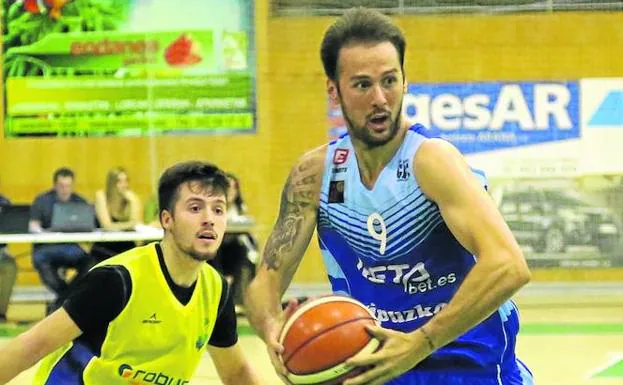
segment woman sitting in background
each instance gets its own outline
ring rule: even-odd
[[[95,209],[100,228],[111,231],[116,231],[133,230],[135,226],[141,223],[141,217],[142,203],[136,194],[129,189],[129,180],[127,172],[120,166],[109,171],[107,177],[105,190],[97,190],[95,198]],[[99,262],[136,246],[134,242],[124,241],[126,242],[102,242],[94,244],[90,254]]]
[[[226,233],[215,258],[211,262],[214,267],[221,272],[232,285],[234,296],[234,300],[237,305],[242,305],[242,300],[243,292],[255,274],[255,268],[259,255],[257,243],[252,234],[248,233]],[[230,187],[227,193],[227,206],[228,219],[231,221],[246,214],[246,206],[242,197],[238,178],[232,174],[227,174],[230,183]]]

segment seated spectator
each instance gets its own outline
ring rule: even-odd
[[[257,243],[251,233],[226,233],[222,243],[213,262],[213,266],[221,272],[232,284],[235,303],[242,306],[242,297],[245,289],[255,275],[255,270],[259,255]],[[228,211],[228,216],[230,220],[246,215],[246,206],[242,197],[239,180],[234,174],[228,174],[230,185],[227,195]]]
[[[61,243],[39,244],[34,243],[33,248],[33,264],[44,284],[56,294],[56,299],[48,308],[49,313],[61,305],[67,294],[70,285],[64,275],[67,268],[76,268],[78,278],[87,272],[92,265],[91,260],[86,252],[77,243]],[[60,168],[54,172],[53,179],[54,185],[53,189],[38,195],[31,206],[29,226],[29,231],[35,233],[43,232],[51,227],[54,205],[58,202],[87,202],[82,197],[74,193],[74,185],[75,177],[73,171],[68,168]]]
[[[17,270],[17,266],[14,259],[6,250],[6,244],[0,244],[0,323],[6,322],[6,316],[10,298],[16,280]],[[7,206],[11,204],[9,200],[0,194],[0,206]]]
[[[101,228],[105,230],[114,230],[118,231],[129,230],[133,230],[136,225],[141,223],[141,202],[137,195],[129,189],[129,180],[128,175],[125,169],[119,167],[109,170],[107,177],[105,190],[97,190],[95,197],[95,208],[98,221]],[[102,242],[94,244],[91,253],[94,258],[98,262],[135,247],[135,242]]]
[[[144,223],[149,226],[160,228],[162,227],[160,222],[159,213],[158,199],[157,194],[153,194],[146,202],[144,206],[143,217]]]

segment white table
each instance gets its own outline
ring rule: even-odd
[[[70,233],[51,232],[39,233],[11,234],[0,234],[0,244],[37,243],[35,244],[52,243],[74,243],[107,242],[136,241],[151,241],[163,239],[163,230],[146,226],[141,226],[139,230],[129,231],[105,231],[97,230],[92,232]],[[230,221],[227,226],[226,233],[238,233],[249,232],[255,227],[255,222],[249,218],[245,218],[240,220]]]
[[[97,230],[92,232],[74,233],[60,233],[56,232],[36,233],[14,234],[0,234],[0,244],[20,244],[69,243],[114,242],[119,241],[154,241],[162,239],[163,235],[163,230],[146,226],[139,226],[137,231],[105,231]],[[16,288],[11,298],[12,302],[35,302],[50,301],[54,299],[54,294],[48,289],[42,286],[36,286],[34,287]],[[255,221],[249,217],[240,217],[236,219],[228,222],[226,233],[242,233],[252,231],[255,226]]]

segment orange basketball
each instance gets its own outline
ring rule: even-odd
[[[289,373],[288,378],[293,384],[324,385],[339,384],[345,379],[362,372],[362,368],[356,368],[343,364],[348,359],[361,351],[374,352],[379,345],[379,341],[371,337],[364,327],[368,325],[376,325],[377,321],[364,305],[349,297],[333,295],[315,299],[304,303],[286,320],[280,336],[280,343],[285,347],[281,357]]]

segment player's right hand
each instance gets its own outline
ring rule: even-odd
[[[279,318],[274,318],[267,323],[265,338],[270,359],[280,379],[286,384],[291,385],[287,378],[288,372],[282,360],[281,355],[284,351],[284,347],[279,342],[280,333],[286,320],[291,316],[298,306],[298,300],[294,298],[289,300],[287,305]]]

